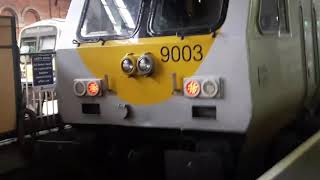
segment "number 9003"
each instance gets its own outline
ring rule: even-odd
[[[167,62],[171,60],[171,61],[175,62],[179,62],[181,59],[187,62],[191,61],[192,60],[197,61],[201,61],[203,58],[203,50],[201,45],[198,44],[192,47],[191,47],[187,45],[182,47],[176,46],[174,46],[170,48],[165,46],[161,48],[160,52],[162,57],[161,59],[163,62]]]

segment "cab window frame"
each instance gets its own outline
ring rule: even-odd
[[[289,11],[288,0],[273,0],[276,1],[276,10],[278,19],[277,24],[277,29],[267,30],[269,29],[264,29],[261,24],[262,22],[263,2],[270,2],[270,0],[260,0],[258,6],[258,14],[256,22],[258,31],[260,35],[265,36],[279,36],[279,34],[288,35],[291,33],[290,20],[290,15]],[[283,3],[283,10],[281,11],[280,7],[280,3]],[[283,20],[285,21],[282,25]],[[284,27],[284,29],[281,28]]]
[[[53,51],[56,51],[57,42],[59,34],[59,31],[57,26],[51,25],[38,25],[36,26],[27,28],[22,30],[19,39],[19,47],[22,47],[22,43],[23,43],[25,39],[34,39],[36,44],[35,48],[36,48],[34,53],[39,53],[40,51],[40,39],[43,37],[47,37],[54,36],[55,38],[55,49],[54,47]],[[51,31],[44,32],[38,31],[42,28],[49,28],[47,27],[54,29]],[[37,32],[33,33],[27,34],[24,32],[29,29],[33,29]]]
[[[34,52],[30,52],[30,49],[29,52],[26,54],[31,53],[37,53],[38,51],[38,37],[34,36],[29,36],[31,37],[24,37],[20,38],[20,43],[19,47],[22,48],[24,43],[27,41],[30,42],[35,43]]]
[[[168,36],[175,35],[179,36],[190,35],[195,35],[210,34],[220,29],[225,22],[228,13],[229,1],[230,0],[223,0],[222,4],[221,15],[220,13],[220,18],[217,24],[212,26],[216,26],[214,28],[205,25],[192,28],[190,28],[186,31],[184,32],[170,31],[170,30],[158,32],[156,31],[152,28],[154,20],[154,18],[156,14],[156,10],[157,2],[160,0],[151,0],[151,4],[150,11],[148,19],[148,25],[147,30],[149,35],[152,36]]]
[[[88,3],[92,0],[85,0],[81,13],[79,24],[76,32],[78,40],[80,40],[80,42],[96,42],[101,41],[118,40],[122,40],[131,38],[135,36],[139,30],[141,25],[141,19],[144,11],[144,7],[145,5],[144,0],[141,0],[138,19],[137,20],[135,29],[132,34],[126,36],[122,35],[105,35],[87,36],[89,37],[82,36],[81,31],[82,28],[86,19],[89,7],[90,4]]]
[[[57,48],[56,49],[57,45],[58,35],[46,35],[44,36],[39,36],[39,39],[38,52],[42,53],[43,52],[55,52]],[[41,49],[41,40],[45,38],[47,38],[50,37],[54,38],[54,42],[53,49]]]

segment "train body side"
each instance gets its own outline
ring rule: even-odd
[[[314,95],[315,91],[314,77],[315,77],[314,71],[310,70],[310,77],[307,79],[305,64],[309,64],[311,70],[314,67],[312,51],[308,63],[304,62],[303,55],[302,37],[300,24],[299,9],[300,2],[296,0],[289,0],[287,5],[288,25],[289,32],[280,32],[280,30],[275,33],[263,33],[259,27],[259,14],[256,10],[260,8],[260,1],[251,1],[251,10],[249,13],[249,18],[247,34],[250,70],[250,78],[252,94],[253,112],[253,120],[249,129],[249,133],[252,141],[258,142],[262,139],[267,139],[281,128],[297,117],[297,116]],[[309,8],[304,13],[311,12]],[[307,20],[310,20],[309,15]]]

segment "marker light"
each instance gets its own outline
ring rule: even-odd
[[[137,68],[140,75],[150,75],[153,71],[154,67],[154,63],[152,57],[146,54],[142,56],[138,59],[137,66]]]
[[[200,91],[201,87],[199,82],[195,80],[190,80],[186,82],[184,87],[184,91],[187,96],[192,97],[197,97],[200,93]]]
[[[207,80],[203,82],[202,85],[202,94],[205,96],[209,97],[213,97],[217,96],[219,89],[217,82],[216,82],[212,80]]]
[[[93,82],[88,82],[87,87],[87,92],[89,96],[94,96],[98,95],[99,91],[100,93],[100,88],[98,84],[96,83],[98,82],[95,82],[91,81]]]
[[[133,74],[135,71],[135,67],[133,62],[130,58],[126,58],[122,60],[121,67],[123,72],[129,75]]]
[[[86,86],[84,82],[80,81],[76,81],[75,80],[74,85],[73,89],[74,87],[74,92],[76,96],[84,96],[86,93]]]

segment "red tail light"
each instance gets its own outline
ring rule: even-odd
[[[197,97],[200,93],[201,87],[199,82],[195,80],[190,80],[186,82],[185,83],[184,91],[186,96],[193,97]]]
[[[87,85],[87,91],[88,95],[93,96],[97,96],[99,94],[100,90],[99,84],[96,82],[89,82]]]

